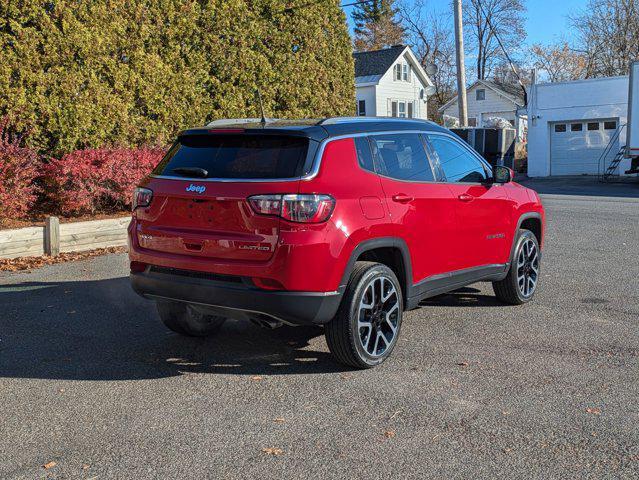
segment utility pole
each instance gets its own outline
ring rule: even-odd
[[[460,126],[465,127],[468,125],[466,87],[465,65],[463,39],[462,8],[462,0],[454,0],[454,12],[455,32],[456,54],[458,102]]]

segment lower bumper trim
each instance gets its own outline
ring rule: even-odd
[[[163,273],[152,272],[148,269],[141,273],[131,273],[130,279],[134,291],[145,298],[175,301],[188,303],[234,318],[248,319],[257,318],[264,315],[290,325],[324,324],[330,321],[336,313],[342,298],[342,291],[325,292],[268,291],[241,284]]]

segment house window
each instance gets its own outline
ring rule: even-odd
[[[599,126],[600,127],[598,122],[591,122],[587,124],[587,129],[590,131],[594,131],[599,130]]]
[[[476,91],[476,99],[477,101],[481,101],[485,100],[485,89],[479,89],[477,90]]]
[[[608,121],[604,122],[604,129],[607,130],[614,130],[617,128],[617,124],[616,121]]]
[[[402,79],[402,65],[400,64],[396,64],[394,67],[394,79],[398,81],[401,81]]]
[[[566,132],[566,124],[556,124],[554,127],[554,131],[557,133],[561,133]]]
[[[511,124],[511,126],[515,127],[515,120],[513,119],[511,119],[507,121]]]
[[[413,106],[413,102],[408,102],[407,105],[408,118],[413,118],[414,114]]]
[[[571,124],[571,132],[580,131],[582,131],[583,127],[583,124],[579,123],[574,123],[576,124]]]
[[[477,118],[475,117],[472,117],[468,118],[468,126],[471,127],[476,127],[477,125]]]
[[[406,102],[399,102],[399,117],[402,118],[406,118]]]
[[[410,69],[409,65],[405,64],[404,63],[402,67],[403,69],[403,77],[402,77],[404,81],[410,81]]]
[[[359,100],[358,103],[358,112],[357,112],[359,116],[366,116],[366,104],[365,100]]]
[[[391,104],[391,116],[393,117],[397,117],[398,115],[398,102],[396,101],[392,101]]]

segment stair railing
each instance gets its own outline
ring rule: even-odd
[[[626,124],[620,124],[611,138],[606,147],[600,156],[598,160],[598,179],[602,180],[606,170],[605,159],[612,149],[613,146],[623,130],[626,126]]]

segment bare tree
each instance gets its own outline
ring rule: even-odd
[[[477,79],[484,80],[490,77],[493,69],[496,65],[505,61],[505,57],[492,29],[494,29],[511,56],[521,47],[526,36],[524,25],[526,8],[521,0],[469,0],[464,6],[464,21],[466,33],[466,40],[465,44],[470,53],[476,57],[476,66],[475,73]]]
[[[452,21],[449,14],[438,12],[431,8],[427,0],[415,0],[414,2],[404,1],[399,8],[399,16],[405,31],[407,41],[411,46],[421,64],[425,69],[432,65],[437,66],[437,72],[430,76],[435,88],[435,93],[429,97],[428,102],[429,118],[441,123],[442,119],[438,109],[454,95],[456,75],[455,71],[454,38],[452,34]]]
[[[639,0],[590,0],[586,9],[581,13],[570,18],[572,25],[578,32],[575,49],[586,57],[586,78],[593,77],[623,75],[627,74],[630,62],[639,58]]]
[[[552,45],[546,45],[536,44],[531,47],[531,52],[533,59],[533,66],[548,80],[552,82],[557,82],[573,80],[585,78],[587,71],[587,65],[588,61],[586,55],[572,50],[566,41],[561,43]]]
[[[514,85],[519,85],[520,80],[525,87],[532,83],[531,69],[523,67],[521,63],[522,62],[514,61],[512,66],[506,60],[496,64],[489,79],[499,84]],[[516,73],[512,71],[514,66]]]

